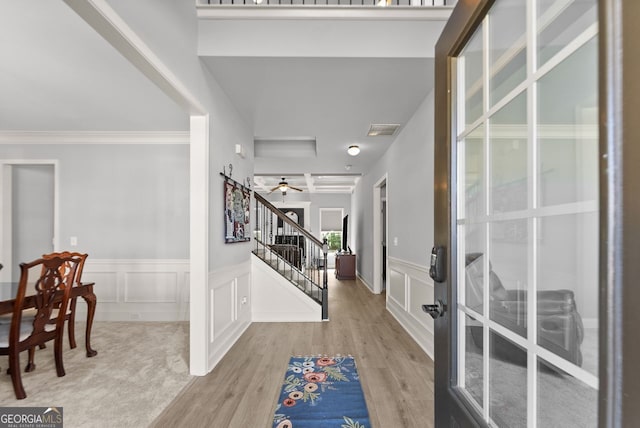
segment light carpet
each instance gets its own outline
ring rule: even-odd
[[[10,377],[6,372],[8,357],[0,357],[0,407],[20,407],[31,406],[64,408],[64,424],[65,428],[84,427],[147,427],[192,379],[188,367],[189,325],[185,322],[94,322],[92,336],[92,348],[98,351],[98,356],[86,358],[84,344],[84,323],[76,323],[76,334],[77,348],[70,350],[66,334],[63,357],[66,376],[60,378],[56,376],[52,341],[44,349],[36,351],[36,371],[22,374],[22,379],[28,398],[16,401]],[[24,351],[21,355],[21,364],[24,369],[28,355]]]
[[[596,427],[598,422],[597,413],[597,391],[557,368],[551,369],[540,364],[538,371],[538,404],[537,421],[539,427],[587,428]],[[491,359],[489,370],[492,374],[490,404],[491,418],[500,426],[506,426],[514,428],[527,428],[527,368],[495,357]],[[483,401],[483,361],[482,350],[469,343],[466,355],[466,389],[480,406]]]

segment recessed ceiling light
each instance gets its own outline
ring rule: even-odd
[[[355,145],[350,145],[347,151],[349,155],[354,156],[358,155],[360,153],[360,149],[359,146]]]

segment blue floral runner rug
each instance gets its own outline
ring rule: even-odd
[[[370,421],[354,358],[350,356],[325,357],[292,357],[289,363],[279,400],[275,412],[273,423],[273,428],[370,428]]]

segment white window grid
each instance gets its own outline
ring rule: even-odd
[[[483,50],[483,68],[482,79],[469,89],[477,91],[482,84],[483,98],[483,113],[469,125],[465,125],[464,57],[456,58],[452,64],[452,74],[457,79],[452,94],[457,144],[454,158],[458,162],[453,170],[457,175],[457,184],[465,183],[465,141],[468,137],[482,135],[484,169],[483,185],[484,213],[468,216],[465,212],[464,191],[457,191],[457,243],[458,277],[457,299],[458,338],[457,385],[468,400],[491,426],[497,426],[490,416],[490,331],[500,335],[527,351],[527,427],[537,427],[538,358],[547,361],[595,390],[599,388],[598,377],[537,344],[537,328],[527,328],[527,337],[523,337],[489,318],[490,287],[483,287],[484,293],[482,314],[465,305],[465,258],[464,238],[466,225],[484,225],[485,254],[491,254],[490,243],[490,226],[493,222],[511,220],[527,220],[529,238],[538,236],[539,219],[552,216],[598,212],[598,201],[584,201],[551,206],[540,206],[538,200],[538,141],[540,130],[534,125],[537,121],[537,101],[536,84],[543,77],[598,34],[598,26],[595,22],[540,67],[536,65],[537,51],[537,32],[536,0],[528,0],[527,5],[527,34],[497,61],[506,64],[523,48],[527,45],[527,78],[491,107],[489,104],[490,75],[488,58],[489,46],[489,15],[481,23]],[[525,91],[527,96],[527,128],[519,131],[526,135],[528,143],[528,208],[523,210],[497,213],[492,213],[490,203],[490,158],[489,153],[490,135],[489,118]],[[480,407],[465,389],[465,363],[466,315],[483,325],[483,403]],[[537,239],[528,239],[528,279],[532,290],[537,290]],[[562,0],[555,3],[540,20],[542,27],[570,4],[572,0]],[[527,302],[527,326],[536,326],[536,293],[529,292]],[[484,283],[489,284],[489,257],[484,257]]]

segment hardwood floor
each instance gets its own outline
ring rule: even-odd
[[[236,428],[271,427],[273,414],[289,359],[293,355],[354,355],[373,427],[382,428],[392,427],[417,428],[433,427],[433,362],[403,329],[385,308],[385,295],[373,295],[361,281],[338,281],[330,275],[329,291],[330,301],[329,311],[330,321],[320,323],[253,323],[211,373],[196,379],[181,392],[153,423],[153,427],[195,427]]]

